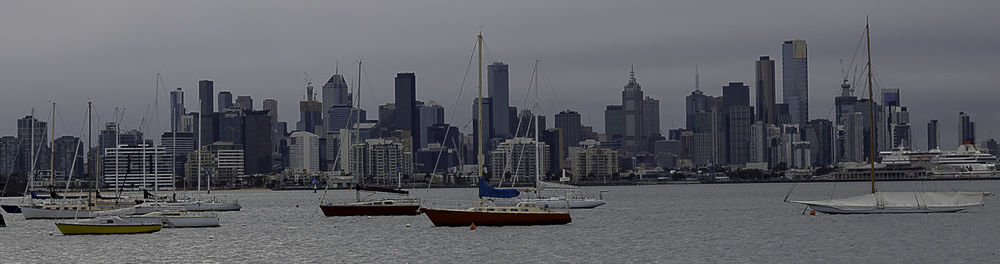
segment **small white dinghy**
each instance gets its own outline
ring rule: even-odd
[[[133,221],[140,222],[148,222],[152,221],[162,223],[163,227],[180,228],[211,227],[220,227],[220,221],[216,213],[208,212],[192,212],[173,210],[167,211],[158,211],[139,215],[125,216],[123,218]]]

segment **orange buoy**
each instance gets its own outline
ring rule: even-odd
[[[816,211],[814,210],[810,210],[810,215],[816,215]]]
[[[475,224],[473,223],[472,223],[469,228],[471,230],[476,230],[477,228]]]

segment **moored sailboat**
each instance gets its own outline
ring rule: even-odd
[[[129,221],[116,216],[93,219],[79,220],[74,221],[56,222],[55,224],[59,230],[64,235],[99,235],[122,234],[130,234],[151,233],[160,231],[163,225],[158,222],[151,222]]]
[[[395,189],[358,185],[354,187],[357,198],[355,202],[344,204],[339,204],[329,203],[319,206],[325,216],[373,216],[396,215],[415,215],[419,214],[420,203],[418,199],[406,198],[390,198],[366,201],[360,200],[360,194],[361,190],[368,191],[401,194],[408,194],[407,191]]]
[[[964,211],[971,208],[983,206],[985,197],[993,194],[986,192],[885,192],[877,190],[875,180],[875,130],[870,128],[871,134],[869,138],[871,154],[869,160],[871,167],[871,193],[844,198],[810,201],[788,201],[786,196],[786,202],[802,204],[813,210],[830,214],[876,214],[899,213],[939,213]],[[867,70],[868,82],[870,127],[875,127],[874,106],[872,83],[870,32],[870,27],[866,24],[865,30],[868,54]]]
[[[558,212],[541,208],[535,203],[523,202],[515,206],[499,206],[487,205],[483,203],[483,197],[494,198],[511,198],[516,197],[521,193],[515,189],[497,189],[492,187],[483,179],[482,171],[484,166],[483,145],[483,133],[478,133],[477,171],[479,182],[479,205],[466,209],[440,209],[422,208],[421,211],[425,213],[435,226],[468,226],[472,225],[491,226],[524,225],[548,225],[567,224],[571,222],[571,217],[568,211]],[[479,78],[477,86],[479,93],[477,106],[478,122],[478,131],[483,131],[482,60],[483,37],[481,33],[477,37],[477,48],[479,60],[478,68]]]

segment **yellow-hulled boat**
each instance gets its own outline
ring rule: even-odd
[[[95,235],[151,233],[160,231],[162,227],[162,223],[158,222],[136,222],[125,220],[116,216],[111,217],[103,217],[99,218],[68,222],[55,222],[57,228],[65,235]]]

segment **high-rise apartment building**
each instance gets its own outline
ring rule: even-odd
[[[252,97],[248,95],[243,95],[237,97],[235,106],[239,109],[243,110],[244,111],[252,111],[254,110],[254,106]]]
[[[741,165],[749,162],[750,154],[750,126],[753,122],[753,111],[750,105],[750,87],[740,82],[732,82],[723,87],[723,110],[726,111],[726,136],[728,144],[728,164]]]
[[[782,60],[783,102],[789,105],[789,113],[791,124],[805,125],[808,121],[809,116],[808,97],[808,73],[807,46],[805,40],[786,40],[782,45]]]
[[[577,146],[581,140],[581,130],[582,126],[581,121],[581,116],[578,112],[570,110],[565,110],[555,115],[555,128],[561,129],[564,137],[564,144],[567,148]],[[561,151],[568,151],[568,149],[564,149]]]
[[[971,117],[963,112],[959,112],[959,144],[975,144],[976,140],[975,129],[975,123],[971,121]]]

